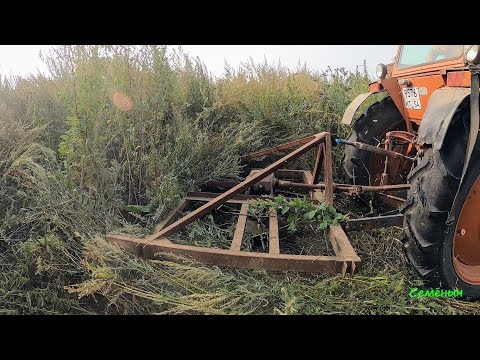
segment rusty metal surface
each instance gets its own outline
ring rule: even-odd
[[[349,240],[342,227],[338,226],[330,225],[329,228],[329,239],[335,252],[336,256],[342,258],[347,259],[351,259],[349,268],[350,268],[352,273],[360,267],[361,261],[352,246]]]
[[[369,92],[370,93],[364,93],[357,96],[348,106],[343,115],[342,119],[342,123],[344,124],[351,125],[354,117],[358,109],[363,102],[369,97],[374,94]]]
[[[386,134],[386,138],[384,146],[387,150],[399,152],[398,149],[396,150],[393,149],[395,139],[399,139],[404,141],[408,143],[407,148],[404,153],[405,155],[410,156],[414,149],[417,153],[420,151],[420,147],[415,143],[416,138],[416,134],[405,131],[390,131]],[[390,171],[391,174],[398,174],[401,166],[398,161],[394,171]],[[385,169],[384,173],[387,173],[388,165],[388,157],[386,157],[384,168]],[[382,182],[381,185],[386,185],[387,183]],[[400,145],[400,150],[402,147]]]
[[[371,152],[378,154],[387,156],[392,157],[396,159],[408,160],[413,162],[414,158],[405,155],[400,153],[382,148],[359,142],[353,142],[341,139],[338,139],[338,143],[347,145],[355,147],[359,149]]]
[[[205,192],[188,192],[186,196],[186,200],[194,201],[207,202],[219,196],[219,193]],[[245,203],[251,200],[265,199],[272,198],[272,197],[264,195],[249,195],[239,194],[229,199],[226,203]]]
[[[357,257],[320,256],[304,255],[277,254],[234,251],[175,244],[170,243],[165,240],[150,242],[137,238],[128,236],[109,234],[105,238],[108,242],[115,243],[122,247],[126,250],[134,253],[138,256],[149,259],[155,258],[155,254],[163,252],[192,257],[196,260],[204,263],[213,265],[257,269],[262,269],[276,271],[292,271],[331,274],[340,273],[346,269],[348,272],[352,272],[352,264],[354,264],[356,270],[360,264]]]
[[[317,152],[316,160],[312,176],[312,184],[316,184],[318,181],[321,170],[321,168],[323,161],[323,146],[319,144]]]
[[[325,187],[324,194],[325,200],[328,204],[333,205],[333,175],[332,164],[331,141],[331,135],[327,134],[325,137],[325,141],[322,145],[324,156],[324,177]]]
[[[279,239],[279,235],[278,220],[277,213],[275,209],[271,209],[269,213],[269,253],[272,254],[280,254]]]
[[[397,205],[401,205],[406,202],[406,198],[403,198],[388,194],[383,194],[385,193],[381,192],[377,194],[388,199],[392,202]]]
[[[230,250],[235,251],[240,251],[242,243],[245,230],[245,227],[247,220],[248,209],[249,205],[247,204],[242,204],[233,239],[230,248]]]
[[[402,190],[410,188],[410,184],[400,184],[379,186],[357,185],[339,184],[333,183],[333,190],[338,191],[354,193],[376,192],[395,191]],[[325,189],[326,185],[323,183],[314,184],[300,183],[282,180],[277,180],[276,185],[281,188],[317,189]]]
[[[134,254],[141,257],[143,256],[143,247],[150,242],[146,241],[148,240],[138,238],[130,235],[120,234],[108,234],[107,234],[104,239],[112,243],[115,243],[121,247],[125,250]],[[155,242],[157,244],[172,244],[168,239],[163,239]]]
[[[324,195],[320,189],[314,189],[310,192],[310,196],[312,200],[313,201],[324,202],[325,199]],[[311,172],[309,171],[303,171],[303,176],[304,184],[313,184],[313,176]],[[278,180],[277,183],[278,185]]]
[[[315,136],[310,136],[312,137],[309,137],[298,140],[288,143],[280,145],[276,147],[271,148],[255,152],[247,155],[243,157],[241,157],[241,161],[245,161],[260,157],[266,155],[282,150],[284,150],[297,146],[305,144],[315,139]]]
[[[167,227],[158,232],[156,232],[148,238],[152,240],[162,238],[182,229],[186,226],[200,217],[207,214],[226,201],[243,191],[249,186],[261,180],[282,166],[287,162],[303,154],[317,145],[322,141],[327,133],[320,133],[315,135],[313,140],[304,145],[278,160],[269,166],[259,172],[250,178],[244,180],[244,181],[195,210]]]
[[[290,178],[292,179],[302,181],[300,180],[304,180],[304,176],[305,170],[296,170],[284,169],[280,169],[275,172],[277,180],[278,179]]]
[[[252,185],[252,190],[267,193],[273,196],[273,192],[274,186],[276,180],[273,172],[263,179]],[[260,170],[256,169],[258,170],[252,170],[248,176],[247,175],[247,180],[252,177],[256,175]]]
[[[172,223],[177,215],[186,208],[190,201],[189,199],[185,199],[180,202],[180,204],[169,213],[155,228],[156,233]]]
[[[414,133],[411,133],[407,131],[401,131],[398,130],[394,131],[389,131],[386,135],[387,140],[390,138],[399,138],[406,141],[410,143],[413,143],[416,136]]]
[[[304,171],[303,176],[303,183],[306,184],[313,184],[313,176],[311,172],[309,171]],[[317,189],[309,192],[312,199],[314,198],[314,191],[321,191]],[[279,182],[277,179],[276,187],[277,185],[278,187]],[[283,187],[286,189],[290,189],[290,187]],[[282,180],[281,180],[282,182],[284,181]]]
[[[381,216],[346,220],[342,225],[346,232],[355,231],[360,231],[370,229],[384,228],[388,227],[397,226],[403,226],[403,221],[404,217],[403,214],[397,214],[393,215]]]

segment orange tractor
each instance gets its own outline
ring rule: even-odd
[[[370,92],[359,96],[347,107],[342,123],[351,124],[352,130],[349,141],[384,146],[408,156],[416,158],[413,164],[363,150],[358,147],[347,146],[343,164],[347,180],[350,184],[379,185],[410,183],[410,189],[403,190],[406,200],[401,207],[404,218],[404,249],[406,256],[422,277],[439,287],[461,289],[467,297],[480,298],[480,144],[477,138],[479,127],[479,79],[480,50],[478,45],[405,45],[399,47],[394,63],[388,65],[378,64],[376,70],[379,80],[370,84]],[[353,121],[354,115],[360,104],[371,95],[386,91],[386,97],[370,106],[357,120]],[[400,192],[383,200],[387,202],[403,196]]]
[[[444,289],[461,289],[466,298],[480,298],[480,185],[480,146],[477,140],[479,128],[479,80],[480,46],[448,45],[401,45],[393,64],[377,66],[378,81],[370,84],[370,92],[359,96],[348,106],[342,121],[353,129],[348,139],[341,139],[326,131],[309,137],[246,155],[241,159],[244,163],[257,162],[247,168],[243,181],[220,180],[207,183],[199,191],[188,192],[184,198],[156,227],[154,233],[143,239],[123,234],[107,234],[106,239],[142,257],[152,258],[163,252],[186,255],[208,264],[282,271],[353,274],[361,267],[361,260],[349,240],[347,232],[403,225],[405,230],[404,247],[407,258],[423,277]],[[395,214],[380,216],[362,215],[339,222],[333,221],[325,229],[335,255],[306,252],[302,248],[296,254],[287,245],[296,240],[283,238],[287,235],[280,223],[289,207],[284,207],[280,212],[271,207],[268,216],[267,244],[255,249],[245,246],[245,233],[251,232],[249,209],[260,198],[274,204],[278,195],[293,198],[303,197],[307,202],[318,206],[306,215],[308,219],[322,215],[322,211],[332,211],[336,193],[354,194],[374,193],[378,199],[402,211]],[[235,233],[221,248],[176,244],[175,236],[193,222],[208,214],[219,215],[223,206],[236,213]],[[344,167],[347,184],[334,183],[332,171],[332,146],[345,145]],[[309,151],[316,152],[314,170],[284,167]],[[387,96],[369,107],[358,119],[354,120],[356,112],[369,96],[382,92]],[[268,157],[297,148],[263,169],[253,169]]]

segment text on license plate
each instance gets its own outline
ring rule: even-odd
[[[419,92],[419,88],[417,87],[412,87],[410,88],[406,88],[402,89],[403,96],[405,108],[410,109],[421,110],[421,105]]]

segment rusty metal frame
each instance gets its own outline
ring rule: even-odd
[[[149,236],[148,239],[153,240],[160,239],[185,228],[186,226],[200,217],[207,214],[231,198],[243,191],[248,187],[258,182],[283,166],[285,163],[302,155],[323,141],[326,137],[330,139],[330,134],[325,132],[314,135],[313,140],[312,140],[285,156],[275,162],[269,166],[261,170],[253,176],[247,178],[242,182],[213,199],[187,215],[161,230]]]
[[[194,246],[173,244],[166,239],[153,242],[149,242],[144,239],[124,235],[109,234],[105,237],[107,241],[117,244],[126,250],[146,259],[154,259],[156,253],[171,253],[190,257],[206,264],[221,266],[249,268],[254,269],[262,269],[274,271],[293,271],[332,274],[339,273],[345,274],[352,273],[357,270],[360,263],[360,258],[356,256],[351,257],[343,255],[339,256],[321,256],[280,254],[260,253],[240,251],[235,251],[212,248],[205,248]]]
[[[356,194],[376,192],[383,192],[403,190],[407,190],[410,188],[410,184],[403,184],[381,185],[376,186],[364,185],[354,185],[334,183],[332,185],[334,192],[347,192],[352,194]],[[320,190],[326,189],[327,185],[324,183],[313,183],[312,181],[313,177],[309,171],[309,175],[305,175],[303,183],[275,179],[274,184],[277,187],[281,189],[297,189]],[[224,187],[232,187],[239,183],[231,182],[225,182]],[[210,198],[215,197],[211,195],[219,195],[215,193],[192,193],[189,194],[209,194]],[[214,182],[213,185],[222,185],[222,182]],[[257,198],[262,196],[250,195],[253,198]],[[244,197],[249,195],[239,195]]]
[[[404,216],[401,214],[393,214],[395,215],[390,215],[374,217],[347,220],[342,224],[342,228],[347,232],[356,231],[361,231],[363,230],[381,228],[395,226],[402,226]]]
[[[283,150],[284,150],[300,145],[306,144],[314,140],[315,140],[315,136],[312,136],[305,138],[284,144],[283,144],[279,146],[267,149],[252,153],[243,157],[241,157],[241,161],[245,161],[249,160],[270,154]]]
[[[245,230],[245,227],[247,219],[249,205],[248,202],[242,204],[241,209],[237,223],[233,239],[230,248],[230,250],[235,251],[240,251],[242,243]]]
[[[411,184],[398,184],[379,186],[358,185],[354,185],[340,184],[334,183],[329,187],[338,192],[345,192],[358,194],[374,192],[395,191],[409,189]],[[308,183],[300,183],[288,181],[281,180],[277,180],[276,184],[279,188],[296,189],[294,188],[303,189],[327,189],[329,186],[325,183],[312,184]]]
[[[328,236],[335,254],[334,256],[281,254],[278,214],[273,209],[269,214],[269,241],[268,252],[257,252],[241,251],[248,218],[248,210],[250,203],[260,198],[271,198],[271,196],[247,195],[243,193],[248,189],[274,173],[279,177],[283,176],[304,182],[276,181],[276,183],[309,190],[311,201],[323,201],[333,204],[333,190],[360,191],[354,187],[341,184],[334,184],[332,172],[331,133],[323,132],[307,138],[251,154],[242,159],[250,159],[297,146],[301,146],[264,169],[253,172],[242,182],[211,182],[215,185],[229,189],[222,193],[190,192],[155,228],[154,233],[142,239],[122,234],[107,234],[106,240],[119,245],[129,251],[146,258],[154,258],[156,253],[164,252],[190,256],[201,262],[214,265],[283,271],[311,272],[332,274],[337,273],[353,273],[358,270],[361,263],[342,226],[328,226]],[[207,248],[175,244],[168,239],[169,236],[183,229],[189,224],[227,203],[240,204],[241,206],[233,237],[229,249]],[[291,170],[281,169],[284,164],[304,154],[314,148],[318,149],[313,173],[305,170]],[[358,221],[350,221],[343,227],[353,230],[367,229],[389,225],[398,225],[400,219],[396,216],[383,220],[378,218],[362,219]],[[201,206],[183,216],[182,213],[190,203],[203,202]],[[318,183],[319,176],[322,164],[324,169],[324,183]],[[363,191],[380,191],[372,187],[363,187]],[[379,187],[384,191],[391,187]]]

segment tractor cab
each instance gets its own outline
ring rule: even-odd
[[[427,72],[436,71],[450,67],[464,67],[465,62],[463,58],[466,47],[465,45],[403,45],[398,48],[394,69],[394,77],[398,77],[399,73],[413,73],[418,74],[422,72]]]
[[[470,73],[466,66],[465,53],[469,46],[465,45],[403,45],[398,48],[394,63],[389,65],[378,64],[376,70],[379,80],[370,84],[370,92],[375,93],[386,90],[392,98],[411,130],[421,123],[431,96],[435,91],[443,87],[470,87]]]

